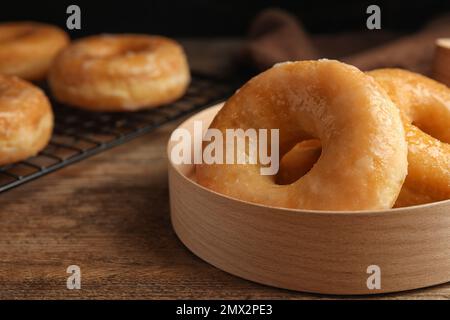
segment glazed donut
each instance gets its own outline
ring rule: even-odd
[[[278,174],[276,176],[276,183],[280,185],[285,185],[293,183],[310,171],[313,166],[318,160],[321,154],[321,145],[320,140],[310,139],[312,140],[304,140],[293,147],[290,151],[285,154],[281,160]]]
[[[132,35],[102,35],[85,38],[75,42],[59,54],[50,70],[49,81],[53,94],[60,102],[94,111],[133,111],[157,106],[175,101],[185,93],[190,80],[189,67],[182,47],[174,41],[160,36]]]
[[[45,24],[32,22],[14,22],[10,23],[4,23],[0,24],[0,74],[17,76],[29,80],[40,80],[44,79],[53,60],[57,53],[69,43],[69,39],[66,33],[57,27]]]
[[[409,171],[394,207],[404,207],[450,199],[450,89],[435,81],[418,74],[398,69],[380,69],[368,72],[387,92],[401,110],[409,150],[408,155]],[[307,140],[297,145],[284,156],[280,163],[280,169],[276,179],[279,184],[290,184],[297,180],[310,170],[318,160],[321,152],[320,140]],[[421,128],[433,135],[422,132]]]
[[[35,155],[46,146],[50,138],[53,127],[53,113],[49,101],[43,92],[37,87],[27,82],[16,77],[0,75],[0,166],[22,160]]]
[[[424,76],[401,69],[379,69],[367,73],[375,79],[388,94],[401,111],[408,145],[408,160],[409,166],[407,178],[395,206],[400,207],[415,205],[450,199],[450,88]]]
[[[228,100],[210,125],[224,134],[226,129],[279,129],[279,149],[282,156],[299,141],[312,138],[319,139],[324,147],[318,163],[305,175],[291,185],[277,185],[273,176],[262,176],[258,170],[262,165],[210,164],[203,163],[196,166],[196,177],[199,184],[220,193],[246,201],[279,207],[318,210],[366,210],[391,208],[399,193],[407,172],[407,147],[399,111],[374,80],[354,67],[336,61],[320,60],[279,64],[252,79]]]

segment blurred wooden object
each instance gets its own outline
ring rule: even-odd
[[[243,60],[260,70],[266,69],[279,62],[322,58],[337,59],[356,66],[365,71],[385,67],[399,67],[427,75],[431,74],[431,65],[436,39],[450,36],[450,15],[444,15],[435,19],[418,32],[400,37],[393,40],[389,32],[382,30],[371,31],[367,30],[358,34],[347,33],[341,34],[335,34],[328,36],[328,41],[332,42],[331,48],[316,40],[320,37],[310,35],[296,18],[288,13],[277,9],[270,9],[263,12],[253,21],[249,33],[249,37],[243,48]],[[377,39],[386,40],[381,44]],[[354,48],[360,52],[354,52]]]
[[[343,61],[352,64],[365,71],[383,67],[397,67],[407,69],[411,71],[418,72],[426,75],[430,75],[433,55],[435,47],[435,42],[437,38],[450,36],[450,15],[444,15],[434,20],[421,31],[415,34],[409,36],[405,36],[381,46],[346,57],[342,58]]]
[[[433,69],[432,74],[435,79],[449,86],[450,86],[450,38],[443,38],[436,40],[436,45],[433,63]]]

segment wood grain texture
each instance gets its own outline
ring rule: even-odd
[[[213,267],[190,253],[177,238],[170,224],[167,173],[166,145],[174,125],[170,125],[148,135],[11,191],[0,195],[0,299],[7,299],[87,299],[182,299],[206,299],[210,298],[253,299],[283,298],[288,299],[333,299],[338,297],[307,294],[272,288],[235,277]],[[376,296],[375,299],[450,299],[450,284],[431,288],[390,295]],[[72,264],[80,265],[82,273],[82,289],[78,291],[66,290],[66,267]]]
[[[221,269],[236,275],[261,283],[283,288],[308,292],[335,294],[366,294],[383,293],[420,288],[450,281],[450,201],[410,208],[367,212],[318,212],[273,208],[236,200],[205,189],[194,182],[195,165],[175,164],[171,162],[169,166],[169,179],[172,223],[176,232],[185,245],[200,257]],[[206,129],[222,105],[217,105],[193,116],[179,126],[194,135],[194,122],[202,121]],[[381,268],[381,290],[371,290],[367,288],[367,268],[375,264]],[[178,142],[170,141],[168,149],[168,154]],[[196,142],[192,141],[192,153]]]
[[[174,123],[125,145],[116,148],[0,195],[0,299],[191,299],[334,299],[342,297],[308,294],[273,288],[244,280],[226,273],[206,263],[191,253],[177,238],[171,226],[169,215],[169,205],[166,146],[170,133],[180,123]],[[205,71],[220,71],[222,66],[231,66],[229,54],[238,50],[242,40],[213,41],[209,40],[183,40],[192,65]],[[372,299],[450,299],[450,284],[424,289],[370,297]],[[82,274],[82,289],[78,291],[66,290],[66,267],[72,264],[80,265]],[[208,54],[208,50],[202,50],[205,44],[212,47],[214,54]],[[221,44],[217,47],[211,46],[213,42]]]

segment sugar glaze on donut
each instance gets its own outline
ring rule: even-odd
[[[0,74],[17,76],[27,80],[43,80],[46,76],[52,61],[61,49],[68,45],[69,41],[68,35],[62,30],[54,26],[41,23],[31,22],[11,22],[0,24]]]
[[[190,80],[189,67],[182,47],[174,41],[166,37],[128,34],[130,35],[107,35],[93,36],[76,41],[58,55],[50,71],[49,82],[53,93],[57,100],[67,104],[95,111],[133,111],[157,106],[175,101],[185,93]]]
[[[403,207],[417,205],[450,199],[450,89],[444,85],[418,74],[398,69],[380,69],[369,72],[387,92],[402,112],[409,152],[408,154],[409,172],[396,203],[394,207]],[[277,176],[279,184],[289,184],[297,180],[312,168],[319,158],[321,151],[320,140],[306,140],[297,145],[285,155],[280,164],[280,170]],[[424,128],[425,132],[420,129]]]
[[[370,210],[392,208],[407,173],[407,147],[399,111],[386,94],[373,79],[354,67],[336,61],[320,60],[279,64],[249,81],[235,95],[229,99],[212,122],[211,127],[224,131],[231,128],[280,129],[279,149],[282,156],[300,141],[313,138],[320,139],[324,149],[318,162],[306,175],[290,185],[277,185],[273,176],[263,176],[259,174],[258,165],[197,165],[196,170],[197,181],[203,186],[238,199],[278,207],[319,210]]]
[[[0,75],[0,165],[7,164],[22,160],[35,155],[46,146],[50,138],[53,127],[53,113],[49,101],[41,89],[27,82],[16,77]]]
[[[419,74],[399,69],[379,69],[367,73],[376,80],[389,95],[392,100],[400,109],[404,123],[408,148],[408,175],[395,207],[403,207],[450,199],[450,88],[438,82]]]

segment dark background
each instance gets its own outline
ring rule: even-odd
[[[82,31],[72,31],[73,37],[104,32],[116,33],[121,32],[143,32],[177,37],[192,36],[196,37],[215,36],[241,36],[245,34],[251,20],[258,12],[268,7],[278,7],[286,9],[300,18],[308,31],[312,33],[327,33],[339,31],[364,30],[367,16],[366,9],[369,4],[378,4],[381,8],[383,29],[409,32],[419,28],[435,15],[450,11],[450,0],[398,1],[325,1],[315,0],[293,1],[245,1],[211,1],[201,0],[181,1],[163,0],[155,1],[131,0],[117,1],[95,0],[86,1],[46,0],[35,1],[5,0],[0,3],[0,21],[29,20],[42,21],[64,26],[67,18],[66,9],[69,4],[78,4],[82,11]]]

